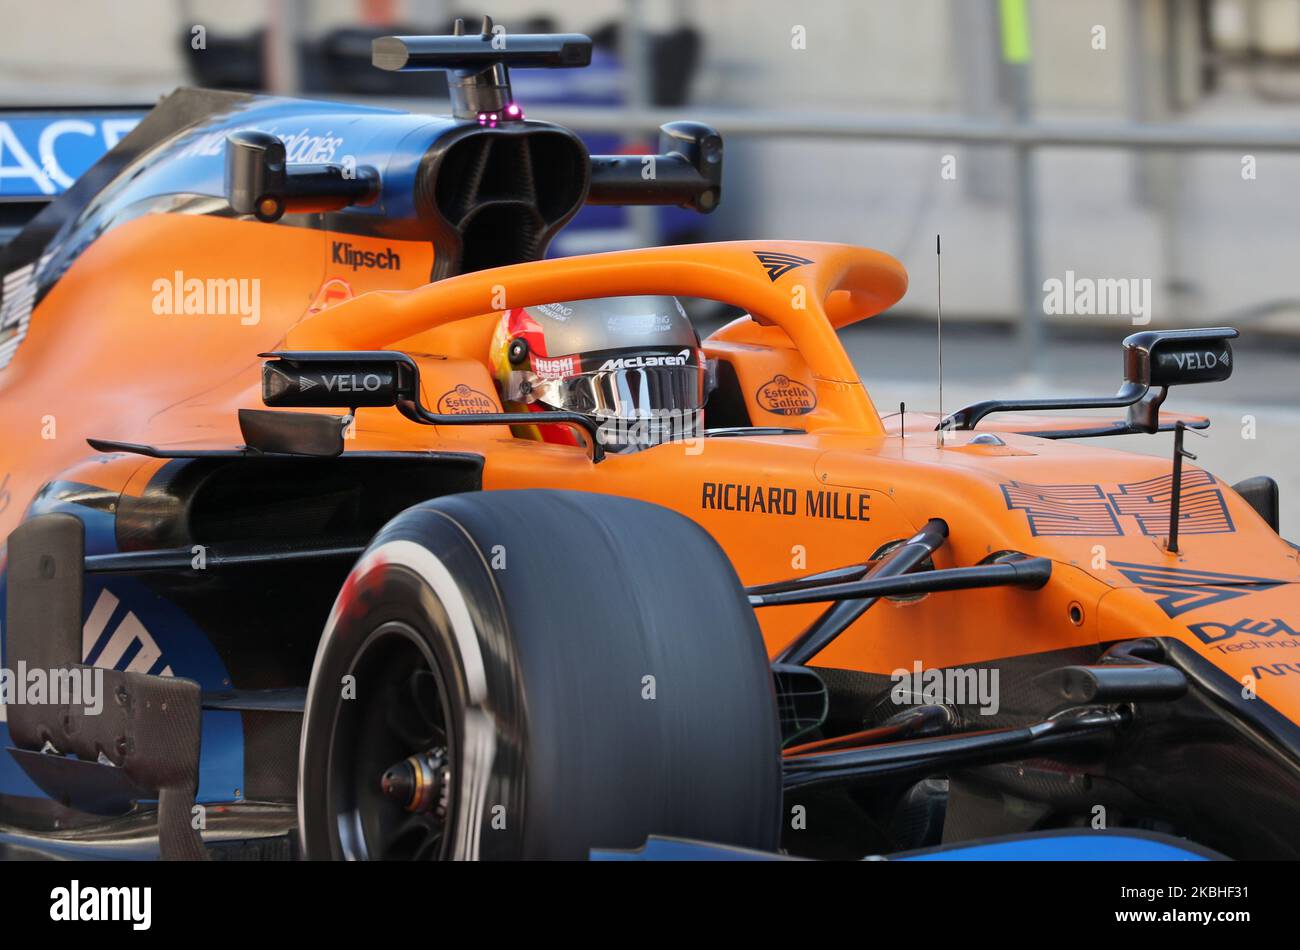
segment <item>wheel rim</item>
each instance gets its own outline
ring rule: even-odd
[[[424,639],[409,624],[393,621],[377,627],[360,646],[349,669],[356,697],[341,700],[330,739],[326,797],[338,856],[353,860],[431,860],[449,857],[455,806],[455,740],[450,705],[442,671]],[[413,770],[419,795],[396,796],[389,777],[406,766]],[[431,792],[428,782],[431,777],[437,784]]]

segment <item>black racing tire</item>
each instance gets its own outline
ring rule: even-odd
[[[308,859],[581,859],[593,848],[638,848],[649,835],[677,836],[769,851],[778,847],[781,803],[780,737],[770,667],[753,611],[728,560],[714,540],[691,520],[658,506],[625,498],[564,491],[528,490],[469,493],[424,502],[399,514],[380,531],[350,573],[329,617],[311,673],[300,748],[299,833]],[[379,788],[384,769],[432,743],[429,793],[416,815]]]

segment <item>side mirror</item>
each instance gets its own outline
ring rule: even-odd
[[[697,122],[679,121],[661,125],[658,155],[595,155],[590,157],[591,179],[587,202],[593,204],[639,205],[675,205],[703,213],[712,213],[720,203],[723,154],[722,138],[714,129]]]
[[[581,413],[561,411],[508,413],[504,412],[439,414],[430,411],[422,404],[418,364],[408,353],[381,351],[283,351],[258,354],[268,361],[263,364],[263,404],[272,407],[356,408],[395,406],[400,414],[416,423],[441,426],[562,424],[583,431],[593,463],[605,458],[597,421]],[[307,444],[318,454],[334,446],[334,435],[326,426],[339,423],[337,417],[241,410],[241,423],[246,413],[264,445]],[[298,420],[266,420],[262,415],[295,416]],[[309,433],[292,431],[303,424],[312,427]],[[321,417],[334,423],[317,422]]]
[[[272,134],[255,130],[240,130],[227,135],[225,159],[225,195],[232,209],[241,214],[250,214],[265,222],[276,222],[286,213],[306,213],[336,211],[353,204],[364,204],[378,193],[378,175],[371,167],[350,168],[338,163],[320,164],[287,164],[284,142]]]
[[[1186,384],[1225,381],[1232,374],[1232,351],[1229,341],[1239,336],[1237,329],[1226,327],[1216,328],[1143,331],[1129,336],[1123,341],[1124,357],[1124,378],[1129,383],[1155,388]]]
[[[1041,437],[1059,438],[1164,431],[1159,419],[1159,410],[1171,385],[1223,381],[1230,377],[1232,369],[1232,351],[1228,341],[1240,336],[1236,328],[1215,328],[1143,331],[1129,336],[1123,341],[1124,361],[1124,383],[1112,397],[1070,397],[1006,400],[987,400],[966,406],[947,416],[936,428],[941,429],[970,430],[987,415],[998,412],[1073,409],[1128,408],[1128,423],[1095,430],[1064,430],[1060,433],[1035,432]]]
[[[418,370],[408,356],[386,351],[362,351],[345,353],[298,353],[286,352],[261,355],[277,357],[263,364],[263,403],[272,407],[355,408],[396,406],[404,400],[411,400],[418,389]]]

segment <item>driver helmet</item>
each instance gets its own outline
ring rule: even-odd
[[[623,452],[701,434],[708,373],[699,338],[681,303],[673,295],[607,297],[511,309],[502,313],[493,336],[489,357],[506,411],[539,413],[554,409],[585,414],[598,422],[598,438],[608,451]],[[580,444],[579,434],[568,425],[514,426],[516,436],[563,444]]]

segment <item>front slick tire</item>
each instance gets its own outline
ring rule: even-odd
[[[778,846],[781,799],[780,741],[770,669],[753,612],[727,558],[708,534],[683,516],[638,500],[573,492],[532,490],[465,494],[433,500],[408,509],[383,527],[347,578],[326,625],[309,685],[300,754],[299,817],[304,854],[311,859],[582,859],[594,848],[637,849],[652,833],[773,851]]]

